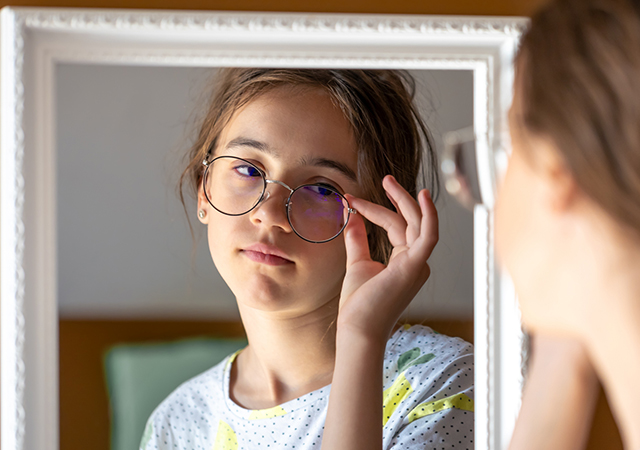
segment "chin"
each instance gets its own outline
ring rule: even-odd
[[[295,293],[293,293],[291,287],[262,274],[253,274],[249,277],[245,278],[234,283],[228,283],[239,305],[244,305],[253,309],[268,311],[278,311],[290,307],[295,299]]]

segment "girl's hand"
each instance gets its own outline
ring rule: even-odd
[[[347,266],[341,294],[338,322],[338,332],[349,330],[385,343],[399,317],[429,277],[431,267],[426,263],[438,240],[438,225],[437,212],[428,191],[422,190],[419,194],[417,203],[409,194],[391,175],[383,178],[383,186],[398,212],[392,211],[382,206],[351,196],[347,200],[359,213],[352,216],[345,231],[345,239],[347,255]],[[364,221],[362,216],[385,229],[393,248],[391,257],[387,266],[371,260]]]
[[[335,368],[321,449],[382,450],[383,383],[382,376],[385,345],[392,329],[400,315],[431,274],[427,261],[438,240],[438,226],[436,209],[426,191],[421,191],[416,202],[390,175],[383,179],[383,186],[398,212],[394,212],[382,206],[349,196],[348,201],[360,213],[352,216],[345,232],[345,239],[347,255],[346,272],[342,287],[337,325]],[[363,217],[384,228],[394,248],[388,266],[371,260]],[[381,376],[370,376],[377,373]]]

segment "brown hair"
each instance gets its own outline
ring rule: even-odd
[[[640,233],[640,2],[636,0],[559,0],[549,4],[533,17],[530,28],[523,38],[518,59],[518,86],[520,90],[524,125],[531,132],[551,139],[563,157],[567,166],[580,188],[614,219]]]
[[[186,182],[192,193],[197,193],[203,174],[203,161],[210,150],[216,148],[220,134],[235,112],[258,96],[272,89],[284,86],[325,89],[352,126],[357,144],[357,178],[367,200],[393,208],[380,183],[385,175],[390,174],[413,196],[417,196],[417,180],[422,166],[426,174],[424,184],[435,197],[438,183],[435,154],[431,136],[412,102],[415,86],[414,80],[408,73],[389,70],[295,69],[225,68],[216,72],[214,89],[196,140],[187,155],[188,164],[180,179],[179,193],[184,207],[183,187]],[[368,227],[369,244],[372,258],[378,261],[387,262],[392,249],[384,230],[378,227]]]

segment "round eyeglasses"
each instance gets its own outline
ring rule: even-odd
[[[229,216],[238,216],[248,213],[269,197],[267,190],[267,184],[276,184],[288,189],[290,193],[286,201],[285,206],[288,221],[293,231],[303,240],[313,243],[323,243],[335,239],[345,228],[351,215],[357,212],[351,208],[345,197],[331,185],[321,183],[311,184],[304,184],[293,189],[281,181],[267,179],[264,171],[248,161],[234,156],[220,156],[210,160],[204,160],[203,191],[208,201],[215,210]]]

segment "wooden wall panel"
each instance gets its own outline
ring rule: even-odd
[[[601,387],[600,391],[589,440],[588,445],[586,450],[623,450],[623,444],[616,424],[606,399],[604,392]]]
[[[527,16],[546,0],[449,0],[445,1],[401,0],[392,1],[384,0],[271,0],[267,1],[253,0],[133,0],[15,0],[11,1],[3,0],[0,5],[28,6],[70,7],[129,8],[202,10],[259,11],[319,12],[405,14],[437,14],[470,15]]]

